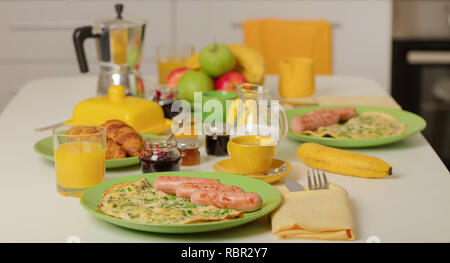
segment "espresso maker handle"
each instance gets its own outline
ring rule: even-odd
[[[92,33],[92,26],[86,26],[82,27],[76,28],[73,34],[73,39],[77,58],[81,73],[85,73],[89,71],[85,54],[84,47],[83,45],[85,40],[88,38],[98,38],[101,36],[100,35]]]

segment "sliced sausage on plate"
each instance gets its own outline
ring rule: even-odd
[[[324,127],[332,125],[337,123],[340,121],[344,121],[356,116],[357,114],[355,108],[346,107],[344,108],[327,109],[319,110],[315,110],[311,111],[304,115],[298,116],[291,119],[290,124],[291,129],[293,132],[300,133],[306,130],[315,130],[320,127]]]
[[[169,194],[175,195],[176,193],[176,187],[181,184],[186,183],[193,183],[216,184],[220,184],[220,183],[219,179],[205,178],[188,177],[176,176],[160,176],[156,178],[155,178],[153,182],[153,188],[157,189]]]
[[[228,192],[209,190],[195,190],[191,195],[191,201],[193,204],[208,205],[213,205],[220,208],[225,208],[234,209],[239,211],[248,212],[254,211],[260,209],[262,205],[262,200],[260,196],[256,193],[252,192]]]
[[[195,183],[185,183],[178,185],[176,188],[176,196],[182,198],[186,198],[190,199],[192,193],[197,190],[201,189],[206,190],[210,190],[228,192],[243,192],[242,188],[235,186],[231,185],[219,184],[215,184]]]

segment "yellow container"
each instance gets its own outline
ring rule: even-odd
[[[82,124],[90,124],[101,125],[108,120],[117,119],[125,122],[139,132],[154,134],[162,134],[171,128],[171,120],[165,119],[162,107],[155,102],[140,98],[131,96],[125,96],[125,90],[123,86],[110,86],[107,96],[101,96],[88,99],[81,102],[76,105],[71,120],[66,121],[65,125]]]
[[[285,59],[280,62],[280,69],[279,92],[281,97],[286,98],[299,98],[308,97],[313,95],[315,91],[315,79],[314,62],[312,59],[299,57],[297,58],[291,58]]]
[[[231,158],[235,171],[239,174],[262,173],[267,171],[271,168],[276,148],[274,141],[271,137],[263,136],[247,135],[249,136],[241,136],[233,138],[227,143],[227,150]]]

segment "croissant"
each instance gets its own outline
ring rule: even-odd
[[[127,155],[132,156],[139,156],[142,150],[143,144],[143,139],[132,127],[128,126],[125,122],[118,120],[110,120],[102,124],[106,129],[107,138],[110,139],[122,147],[125,151]]]
[[[107,146],[106,159],[115,159],[126,158],[126,154],[125,150],[111,139],[107,139]]]

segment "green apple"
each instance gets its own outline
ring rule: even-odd
[[[190,102],[194,102],[194,92],[205,92],[214,90],[214,85],[213,81],[209,75],[201,71],[190,70],[184,73],[179,81],[177,86],[178,92],[178,98],[186,100]]]
[[[234,69],[235,65],[235,58],[231,50],[227,45],[220,43],[214,43],[207,46],[201,50],[199,56],[199,60],[200,68],[211,76],[214,77],[218,77]]]

